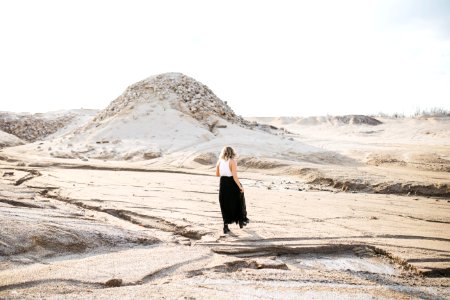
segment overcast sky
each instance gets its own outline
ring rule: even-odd
[[[0,110],[39,112],[77,108],[104,108],[130,85],[149,76],[165,72],[181,72],[206,84],[237,113],[246,116],[291,116],[392,113],[412,114],[417,108],[439,107],[450,110],[450,0],[324,1],[260,1],[165,0],[157,1],[84,1],[12,0],[0,2]]]

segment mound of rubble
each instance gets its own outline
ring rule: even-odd
[[[241,117],[236,115],[226,102],[221,100],[205,85],[186,75],[179,73],[166,73],[155,76],[153,76],[129,86],[122,95],[115,100],[93,120],[92,126],[96,123],[112,117],[125,111],[132,110],[136,104],[154,101],[155,96],[160,101],[166,101],[171,107],[191,116],[205,125],[212,126],[211,117],[215,116],[245,127],[249,127],[252,124]]]
[[[194,79],[180,73],[165,73],[142,80],[128,87],[123,94],[113,101],[104,109],[82,126],[44,145],[36,145],[36,150],[40,152],[47,152],[55,158],[73,159],[132,160],[153,160],[165,155],[195,146],[215,139],[226,128],[239,128],[243,130],[254,129],[271,132],[273,128],[260,128],[257,123],[251,123],[236,115],[226,102],[222,101],[206,86]]]
[[[339,116],[329,117],[329,121],[334,124],[338,123],[339,124],[346,124],[365,125],[371,125],[373,126],[382,124],[382,122],[372,117],[363,115],[345,115],[343,116]]]
[[[294,118],[285,117],[280,119],[281,123],[288,124],[295,123],[301,125],[315,125],[330,124],[335,126],[344,125],[369,125],[374,126],[382,124],[382,122],[372,117],[364,115],[345,115],[341,116],[320,116],[316,117]]]
[[[238,144],[243,153],[255,155],[295,156],[298,151],[315,151],[317,149],[284,137],[285,131],[274,126],[266,125],[250,122],[235,114],[228,104],[217,97],[208,87],[189,77],[179,73],[166,73],[145,79],[130,86],[105,109],[80,126],[61,135],[61,131],[43,141],[15,148],[16,152],[25,153],[30,151],[60,159],[76,159],[87,161],[92,159],[105,161],[114,160],[122,160],[135,161],[148,160],[150,164],[161,163],[175,166],[188,165],[192,162],[193,166],[214,164],[219,150],[226,144]],[[260,139],[269,143],[263,149],[254,143]]]
[[[51,156],[61,158],[116,160],[148,160],[160,158],[166,154],[189,148],[215,139],[222,129],[232,127],[237,127],[243,130],[253,129],[270,132],[275,129],[269,128],[260,128],[256,122],[251,123],[236,115],[226,102],[221,100],[205,85],[181,73],[166,73],[153,76],[129,86],[122,95],[110,103],[108,107],[99,113],[83,126],[64,136],[52,145],[38,146],[37,151],[49,151]]]
[[[15,136],[27,142],[33,142],[44,138],[56,132],[68,124],[75,116],[71,114],[53,118],[46,117],[42,114],[18,114],[3,112],[0,115],[0,130]]]

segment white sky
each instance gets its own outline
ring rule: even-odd
[[[0,2],[0,110],[38,112],[77,108],[104,108],[130,85],[149,76],[165,72],[181,72],[198,80],[207,85],[239,114],[246,116],[300,116],[333,114],[412,113],[418,108],[439,107],[450,110],[450,0],[325,1],[255,1],[170,0],[152,1],[84,1],[12,0]]]

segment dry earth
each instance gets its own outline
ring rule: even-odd
[[[220,212],[217,199],[218,181],[210,172],[186,170],[160,170],[148,168],[121,170],[119,164],[108,169],[108,164],[92,166],[55,166],[35,168],[16,166],[24,163],[3,161],[0,199],[2,231],[0,245],[0,298],[13,299],[36,298],[169,298],[189,297],[198,299],[225,298],[349,298],[410,298],[445,299],[449,298],[450,238],[450,205],[447,200],[428,197],[321,191],[309,188],[305,183],[292,177],[266,175],[260,172],[241,172],[242,181],[246,188],[248,210],[251,223],[243,229],[233,225],[231,235],[222,235]]]
[[[242,299],[349,299],[450,299],[450,118],[413,118],[395,119],[352,116],[308,118],[255,118],[246,120],[236,114],[204,85],[180,73],[169,73],[148,78],[131,86],[105,109],[97,114],[91,111],[60,112],[36,117],[3,115],[4,125],[34,142],[28,143],[9,134],[0,134],[0,167],[0,299],[121,299],[125,298]],[[238,163],[242,182],[245,187],[250,224],[242,229],[233,225],[231,234],[223,235],[218,198],[218,180],[213,174],[218,152],[226,143],[235,146],[239,153]]]

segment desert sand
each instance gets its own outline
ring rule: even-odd
[[[381,118],[364,116],[318,117],[241,118],[205,85],[176,72],[151,77],[132,85],[103,111],[68,111],[39,116],[38,124],[48,132],[38,134],[29,123],[9,122],[0,137],[3,147],[0,151],[0,298],[11,299],[47,298],[52,299],[146,299],[150,298],[217,299],[332,299],[341,298],[364,299],[450,299],[450,117],[404,118]],[[223,234],[218,195],[218,178],[213,175],[218,154],[224,145],[232,145],[238,152],[239,175],[246,194],[249,224],[242,229],[232,224],[230,234]],[[23,119],[9,113],[8,120]]]

